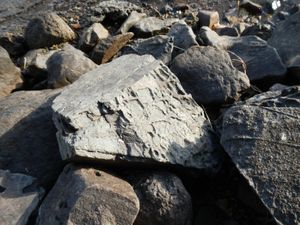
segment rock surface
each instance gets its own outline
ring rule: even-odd
[[[134,225],[144,225],[147,220],[147,225],[163,225],[167,224],[178,225],[191,225],[193,211],[192,210],[192,201],[190,196],[181,181],[178,177],[172,174],[164,172],[166,173],[155,173],[143,176],[135,180],[133,184],[135,192],[136,192],[140,202],[140,210]]]
[[[63,171],[54,187],[43,202],[39,210],[38,225],[83,225],[81,224],[97,225],[101,224],[106,225],[132,225],[139,211],[139,201],[132,187],[127,182],[120,179],[105,172],[90,168],[82,168],[72,165],[68,165]]]
[[[64,42],[71,41],[76,38],[76,35],[73,31],[64,21],[64,20],[54,13],[47,13],[42,16],[33,19],[29,22],[25,31],[25,39],[27,44],[29,48],[34,49],[46,47],[50,47],[55,44],[59,44]]]
[[[198,104],[215,105],[231,102],[238,99],[241,93],[250,87],[250,83],[248,77],[233,67],[229,54],[223,50],[208,46],[206,47],[195,46],[190,48],[182,54],[178,55],[171,64],[170,68],[178,77],[186,91],[191,94]]]
[[[200,10],[197,16],[199,20],[198,21],[198,27],[206,26],[210,28],[213,28],[213,26],[219,24],[219,13],[216,11]]]
[[[54,121],[58,130],[57,136],[59,141],[62,158],[66,159],[87,158],[97,160],[108,160],[112,161],[121,160],[155,162],[181,165],[189,167],[202,168],[213,168],[218,162],[215,147],[210,134],[210,124],[206,119],[203,111],[190,96],[185,93],[175,75],[163,64],[149,55],[140,56],[136,55],[125,55],[88,73],[70,86],[59,96],[55,100],[53,105],[54,115]]]
[[[48,189],[54,183],[62,168],[63,164],[60,157],[58,146],[55,135],[56,131],[52,121],[52,111],[50,106],[55,95],[59,94],[59,90],[51,91],[22,91],[14,93],[7,97],[0,99],[0,169],[9,170],[14,173],[21,173],[36,177],[39,184]]]
[[[136,11],[132,11],[128,18],[126,20],[119,29],[118,32],[119,33],[120,33],[124,34],[128,32],[132,26],[133,26],[142,19],[146,17],[146,14],[144,13],[140,13]]]
[[[35,179],[32,177],[23,174],[13,173],[4,170],[0,170],[0,225],[26,225],[31,214],[37,207],[39,202],[42,197],[44,193],[43,189],[36,187],[34,183]]]
[[[223,128],[221,138],[221,143],[241,173],[247,180],[249,184],[256,192],[261,200],[274,216],[281,224],[295,225],[299,223],[300,215],[299,206],[300,166],[299,154],[300,134],[299,120],[300,108],[300,91],[298,87],[275,92],[267,92],[249,99],[243,104],[231,107],[226,113],[223,119]]]

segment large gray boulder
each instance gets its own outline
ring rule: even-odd
[[[0,169],[9,170],[14,173],[20,173],[29,175],[37,178],[37,182],[46,189],[52,186],[62,169],[63,164],[60,156],[55,134],[56,130],[52,121],[52,115],[51,104],[53,99],[59,92],[59,90],[52,91],[49,90],[45,91],[22,91],[16,92],[7,97],[0,99]]]
[[[195,46],[190,48],[182,54],[178,55],[171,64],[170,68],[177,76],[181,82],[185,90],[189,93],[191,93],[196,102],[200,104],[211,105],[217,105],[232,102],[238,99],[241,93],[250,87],[250,83],[247,75],[234,68],[229,55],[226,51],[209,46],[205,47]]]
[[[82,158],[103,161],[119,161],[119,160],[166,163],[198,168],[212,168],[218,163],[214,143],[211,138],[210,131],[210,124],[204,115],[203,111],[190,96],[185,93],[175,75],[160,61],[149,55],[140,56],[136,55],[125,55],[86,74],[66,89],[55,100],[52,107],[54,112],[53,118],[58,130],[57,135],[61,153],[63,159],[75,159]]]
[[[221,143],[225,150],[229,155],[236,166],[270,212],[277,220],[279,224],[290,225],[294,225],[299,224],[300,214],[299,208],[300,164],[299,150],[300,142],[300,128],[299,124],[300,106],[300,91],[299,87],[282,90],[284,91],[267,92],[249,99],[243,104],[231,107],[224,115],[221,139]]]
[[[23,174],[13,173],[4,170],[0,170],[0,225],[26,225],[31,214],[37,207],[41,198],[42,198],[44,193],[43,189],[39,188],[34,184],[35,180],[34,178]]]
[[[83,168],[72,165],[68,165],[63,171],[54,187],[43,202],[40,208],[37,225],[81,225],[85,224],[94,225],[132,225],[139,211],[139,201],[132,187],[127,182],[109,174],[108,173],[91,168]]]

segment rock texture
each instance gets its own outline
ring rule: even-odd
[[[57,136],[60,146],[61,155],[65,159],[87,158],[97,160],[108,160],[112,161],[119,160],[142,161],[168,163],[198,168],[211,168],[217,165],[217,155],[210,134],[210,124],[206,119],[203,111],[190,96],[185,93],[174,74],[163,64],[149,55],[142,56],[134,55],[125,55],[108,64],[101,65],[98,69],[90,72],[74,83],[55,99],[53,106],[54,114],[54,121],[58,130]]]
[[[153,173],[155,174],[146,175],[135,180],[134,184],[134,189],[140,201],[140,210],[134,225],[144,225],[146,220],[148,225],[163,225],[167,224],[178,225],[190,225],[192,220],[192,203],[191,198],[189,194],[178,177],[172,174],[168,173]]]
[[[50,47],[55,44],[59,44],[64,42],[71,41],[76,38],[76,34],[73,31],[64,21],[64,20],[54,13],[47,13],[42,16],[32,19],[28,24],[25,31],[25,39],[28,46],[32,49],[34,49],[46,47]]]
[[[21,86],[23,82],[21,76],[20,70],[16,67],[10,58],[7,51],[3,48],[0,45],[0,98],[8,95],[16,88]]]
[[[146,14],[144,13],[140,13],[136,11],[132,11],[128,18],[126,20],[119,29],[118,32],[119,33],[120,33],[124,34],[128,32],[132,26],[133,26],[142,19],[146,17]]]
[[[200,10],[197,16],[199,20],[198,21],[198,25],[199,27],[206,26],[210,28],[212,28],[216,25],[219,24],[219,13],[216,11]]]
[[[38,225],[80,225],[84,224],[95,225],[132,225],[139,211],[139,201],[132,187],[127,182],[120,179],[105,172],[90,168],[82,168],[72,165],[68,165],[63,171],[54,187],[43,202],[39,210]]]
[[[244,105],[240,104],[229,109],[224,116],[221,143],[239,170],[247,180],[249,184],[256,192],[261,200],[274,216],[281,224],[295,225],[299,223],[300,215],[299,207],[300,165],[299,151],[300,141],[299,112],[300,114],[300,91],[298,87],[275,92],[267,92],[249,99]]]
[[[170,68],[177,76],[181,82],[185,90],[189,93],[191,93],[196,102],[200,104],[211,105],[223,104],[224,103],[231,102],[238,99],[241,93],[250,87],[250,83],[248,77],[233,67],[229,54],[223,50],[208,46],[206,47],[195,46],[190,48],[182,54],[178,55],[171,64]]]
[[[20,173],[27,174],[36,178],[43,187],[48,188],[54,183],[59,174],[62,169],[63,164],[61,160],[55,134],[56,130],[52,121],[52,111],[50,106],[55,95],[59,94],[59,90],[54,91],[23,91],[14,93],[7,97],[0,99],[0,169],[9,170],[14,173]]]
[[[43,189],[36,187],[34,183],[35,179],[32,177],[23,174],[13,173],[4,170],[0,170],[0,225],[26,225],[31,214],[37,207],[39,202],[42,197],[44,192]]]

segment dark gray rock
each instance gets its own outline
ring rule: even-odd
[[[170,68],[178,77],[186,91],[191,94],[198,104],[215,105],[231,102],[238,99],[241,93],[250,87],[250,83],[248,77],[233,67],[229,54],[225,51],[209,46],[205,47],[195,46],[190,48],[181,55],[177,56],[171,64]]]
[[[288,77],[293,84],[300,84],[300,54],[294,57],[293,58],[293,59],[289,61],[288,68]]]
[[[73,31],[64,21],[64,20],[54,13],[47,13],[42,16],[32,19],[28,24],[25,31],[25,39],[28,46],[32,49],[42,48],[46,47],[50,47],[55,44],[59,44],[65,42],[71,41],[75,39],[77,35]]]
[[[279,222],[279,224],[294,225],[299,224],[300,215],[299,206],[300,166],[299,150],[300,142],[300,128],[299,124],[300,106],[300,87],[295,87],[281,91],[273,92],[268,92],[255,96],[244,103],[230,108],[225,114],[223,120],[223,126],[221,138],[221,143],[225,150],[229,155],[236,166],[270,212]]]
[[[72,165],[68,165],[63,171],[54,187],[43,202],[40,208],[37,225],[82,225],[82,224],[97,225],[101,224],[106,225],[132,225],[139,211],[139,201],[132,187],[127,182],[100,170],[89,168],[82,168]]]
[[[144,225],[146,220],[148,225],[163,225],[167,224],[178,225],[190,225],[193,217],[192,202],[191,198],[181,181],[178,177],[172,174],[168,173],[153,173],[136,178],[133,183],[134,189],[139,199],[140,203],[140,210],[136,220],[135,219],[134,225]]]
[[[210,28],[213,28],[213,26],[219,24],[219,13],[216,11],[200,10],[197,16],[199,20],[198,21],[198,27],[206,26]]]
[[[271,25],[267,24],[261,24],[259,25],[253,25],[246,28],[245,29],[241,34],[241,36],[254,35],[260,37],[262,39],[267,41],[271,36],[272,32],[272,28]]]
[[[4,170],[0,170],[0,219],[0,225],[26,225],[29,217],[33,211],[37,208],[38,204],[44,193],[43,189],[36,187],[34,178],[23,174],[13,173]]]
[[[160,61],[149,55],[140,56],[136,55],[124,55],[107,64],[103,64],[99,68],[88,73],[63,91],[61,95],[56,98],[53,105],[54,115],[54,121],[58,130],[57,136],[60,146],[61,155],[65,159],[83,158],[117,163],[120,159],[122,161],[175,164],[189,167],[202,168],[214,168],[218,163],[218,155],[210,133],[210,124],[204,115],[203,111],[190,96],[185,93],[175,75]]]
[[[251,15],[260,15],[262,13],[263,9],[263,7],[261,5],[249,0],[242,0],[240,4],[239,5],[240,8],[244,9]]]
[[[0,99],[0,169],[9,170],[14,173],[21,173],[36,177],[39,184],[48,189],[54,183],[62,168],[63,164],[61,160],[55,134],[56,130],[52,121],[52,111],[50,106],[55,95],[59,93],[59,90],[53,91],[48,90],[46,91],[22,91],[14,93],[7,97]]]
[[[227,36],[238,37],[239,35],[238,29],[235,27],[220,27],[222,28],[217,28],[216,31],[218,34],[218,35],[223,36]]]

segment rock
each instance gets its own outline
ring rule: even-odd
[[[169,27],[170,27],[175,23],[179,21],[178,19],[174,18],[170,18],[163,20],[156,17],[146,17],[139,21],[133,26],[132,30],[135,34],[136,36],[144,38],[149,37],[160,34],[165,34],[169,31]]]
[[[75,48],[70,45],[66,45],[61,51],[55,53],[47,60],[48,78],[48,88],[59,88],[70,84],[76,81],[79,77],[87,72],[96,68],[98,66],[94,62],[85,56],[83,52]]]
[[[186,91],[191,94],[198,104],[211,105],[217,105],[231,102],[238,99],[241,93],[250,87],[250,83],[248,77],[233,67],[229,54],[223,50],[208,46],[206,47],[195,46],[190,48],[182,54],[176,57],[171,64],[170,68],[177,76]]]
[[[1,214],[0,219],[0,225],[26,225],[29,217],[33,211],[37,208],[38,204],[44,193],[43,189],[37,187],[34,183],[35,179],[32,177],[23,174],[13,173],[4,170],[0,170],[0,210]]]
[[[138,39],[136,40],[131,44],[125,47],[123,51],[123,54],[135,54],[142,55],[149,54],[153,56],[157,59],[162,61],[163,63],[168,64],[169,64],[172,59],[173,45],[174,42],[173,37],[171,37],[164,35],[159,35],[146,39]]]
[[[72,165],[68,165],[63,171],[54,187],[43,202],[39,210],[38,225],[65,225],[69,224],[78,225],[84,224],[95,225],[103,224],[104,225],[132,225],[139,211],[139,201],[132,187],[127,182],[109,174],[103,171],[91,168],[82,168]]]
[[[14,35],[13,33],[3,33],[5,34],[1,34],[0,41],[0,46],[7,50],[8,53],[13,57],[18,57],[25,54],[27,50],[25,45],[25,41],[23,37],[21,36]]]
[[[12,91],[21,86],[23,82],[21,76],[20,69],[15,66],[15,65],[10,58],[8,53],[5,49],[0,46],[0,98],[9,95]]]
[[[220,28],[217,28],[216,31],[218,35],[223,36],[227,36],[238,37],[239,35],[238,29],[235,27],[224,27]]]
[[[120,34],[109,38],[100,40],[93,50],[91,54],[91,58],[95,63],[100,64],[106,63],[112,59],[130,40],[134,35],[134,34],[130,32],[125,34]]]
[[[211,129],[209,122],[205,117],[203,111],[190,96],[185,93],[175,75],[160,61],[156,60],[151,56],[125,55],[114,60],[110,63],[102,65],[97,69],[90,72],[67,88],[61,95],[57,97],[53,105],[54,114],[53,118],[58,130],[57,136],[59,141],[61,154],[64,159],[90,159],[118,163],[118,161],[145,162],[174,164],[198,168],[214,168],[218,163],[218,151],[215,151],[215,144],[210,134]]]
[[[216,11],[200,10],[197,16],[199,20],[198,21],[198,27],[206,26],[210,28],[213,28],[213,26],[219,24],[219,13]]]
[[[108,31],[102,24],[98,23],[95,23],[87,29],[83,34],[80,40],[79,45],[80,49],[81,49],[84,51],[89,51],[94,47],[96,46],[99,40],[108,38],[109,37],[109,33]]]
[[[247,71],[245,62],[237,55],[234,53],[230,51],[228,51],[228,53],[231,59],[232,63],[235,68],[241,72],[246,74]]]
[[[55,44],[59,44],[65,42],[71,41],[76,38],[76,34],[72,30],[57,14],[53,13],[47,13],[42,16],[32,19],[28,24],[25,31],[25,39],[28,46],[32,49],[42,48],[46,47],[50,47]]]
[[[300,54],[299,54],[289,61],[288,66],[288,77],[290,81],[294,84],[300,84]]]
[[[240,4],[239,3],[239,7],[246,10],[249,14],[254,15],[258,15],[262,14],[262,6],[259,4],[253,2],[249,0],[242,0]]]
[[[268,40],[271,36],[272,30],[271,26],[267,24],[263,24],[261,25],[255,25],[245,28],[246,29],[242,32],[241,36],[251,35],[255,35],[259,37],[264,40]]]
[[[146,15],[145,13],[139,13],[136,11],[132,11],[128,18],[126,20],[119,29],[117,33],[119,33],[124,34],[128,32],[132,26],[133,26],[138,22],[147,16]]]
[[[298,180],[300,168],[299,154],[300,134],[299,120],[300,108],[300,93],[299,86],[281,91],[271,92],[267,92],[249,99],[243,104],[231,107],[225,114],[223,120],[223,126],[221,138],[221,143],[225,150],[229,155],[236,166],[247,181],[273,216],[282,224],[296,225],[299,221],[299,192],[300,180]]]
[[[13,173],[21,173],[36,177],[40,185],[47,189],[54,183],[62,168],[63,164],[61,160],[55,134],[55,128],[52,121],[52,111],[50,106],[55,95],[59,94],[59,90],[53,91],[48,90],[46,91],[21,91],[14,93],[9,96],[4,98],[0,98],[0,169],[9,170]]]
[[[133,183],[134,189],[139,199],[140,203],[140,210],[136,220],[135,219],[134,225],[144,225],[147,220],[147,225],[163,225],[167,224],[178,225],[190,225],[193,217],[192,201],[190,196],[181,181],[178,177],[169,173],[163,172],[161,173],[156,173],[145,175],[135,179]]]
[[[289,87],[289,86],[278,83],[274,84],[271,88],[270,86],[269,91],[281,91]]]

